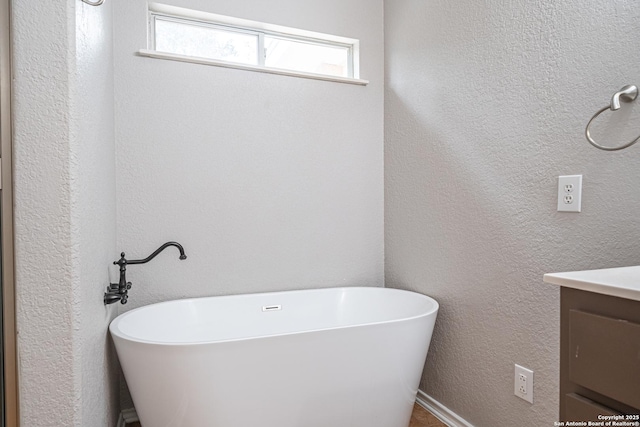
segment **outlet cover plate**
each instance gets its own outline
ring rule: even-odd
[[[527,368],[521,366],[515,363],[514,376],[514,395],[523,399],[529,402],[529,403],[533,403],[533,388],[534,372]]]
[[[562,212],[581,212],[581,205],[582,179],[582,175],[571,175],[567,176],[559,176],[558,181],[558,190],[557,211]]]

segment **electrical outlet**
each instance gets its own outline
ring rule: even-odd
[[[581,212],[581,199],[582,179],[582,175],[572,175],[568,176],[559,176],[558,183],[558,192],[557,211],[564,212]]]
[[[527,376],[519,372],[517,382],[518,389],[518,393],[522,395],[526,395],[527,393]]]
[[[514,394],[519,397],[533,404],[533,384],[534,374],[532,370],[528,369],[517,364],[515,364],[514,377]]]

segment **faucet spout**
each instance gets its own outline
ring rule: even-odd
[[[165,249],[170,246],[175,246],[179,250],[180,254],[179,259],[184,261],[187,257],[185,254],[183,247],[179,243],[175,242],[167,242],[161,246],[150,255],[144,259],[138,260],[125,260],[127,264],[131,265],[136,264],[143,264],[149,262]],[[121,261],[118,261],[113,264],[117,264]]]

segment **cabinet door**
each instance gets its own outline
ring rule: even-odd
[[[619,415],[619,413],[609,408],[592,401],[574,393],[570,393],[565,396],[565,401],[566,421],[602,421],[597,416],[604,415]]]
[[[640,325],[627,321],[591,314],[576,310],[570,310],[570,380],[577,384],[603,395],[635,408],[640,408]]]

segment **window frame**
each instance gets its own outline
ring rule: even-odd
[[[148,15],[148,50],[140,50],[138,54],[145,56],[183,61],[203,64],[223,66],[284,75],[288,75],[364,85],[369,81],[359,79],[359,40],[279,26],[269,24],[202,12],[149,2]],[[156,50],[156,24],[157,20],[214,29],[227,32],[253,35],[257,36],[257,59],[256,64],[247,64],[239,62],[195,56],[189,56]],[[288,41],[339,49],[344,49],[347,55],[346,76],[298,71],[293,69],[269,67],[265,65],[266,58],[265,43],[265,37],[275,38]]]

